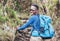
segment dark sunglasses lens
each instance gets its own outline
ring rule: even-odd
[[[36,11],[31,9],[30,9],[30,11]]]

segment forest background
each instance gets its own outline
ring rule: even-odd
[[[40,14],[44,14],[50,16],[52,18],[52,24],[54,28],[57,33],[56,33],[56,39],[57,39],[57,41],[59,41],[60,40],[60,0],[0,0],[0,41],[17,41],[18,40],[19,41],[20,40],[20,41],[25,41],[25,40],[28,41],[29,39],[28,37],[31,37],[29,36],[29,33],[28,34],[26,33],[26,30],[28,32],[30,31],[30,28],[27,29],[25,29],[25,31],[23,31],[23,32],[17,35],[15,35],[16,31],[15,29],[17,25],[21,25],[24,24],[25,22],[22,21],[27,21],[30,16],[30,12],[29,13],[30,6],[32,3],[37,4],[39,6],[39,12]],[[26,37],[26,35],[24,35],[24,34],[27,34],[28,36]],[[20,38],[19,36],[21,36]],[[23,37],[22,34],[23,34]],[[27,38],[27,39],[26,38]]]

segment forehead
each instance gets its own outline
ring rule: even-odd
[[[31,6],[31,9],[36,10],[36,7],[35,6]]]

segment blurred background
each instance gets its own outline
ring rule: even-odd
[[[36,4],[39,6],[39,12],[40,14],[44,14],[50,16],[52,19],[52,24],[56,32],[56,36],[55,36],[57,40],[58,41],[60,41],[60,0],[0,0],[0,41],[29,41],[30,35],[30,27],[27,29],[26,29],[20,33],[15,34],[16,32],[15,27],[16,29],[16,26],[20,25],[20,26],[27,22],[27,21],[30,16],[30,11],[29,13],[30,5],[33,4],[31,3]]]

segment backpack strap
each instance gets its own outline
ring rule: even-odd
[[[37,28],[36,30],[36,24],[39,23],[40,23],[40,21],[39,16],[41,15],[37,14],[38,20],[37,20],[35,25],[33,26],[40,36],[40,30],[39,32]],[[30,31],[33,32],[33,30]],[[39,22],[38,23],[38,21],[39,21]],[[40,25],[39,26],[40,28]],[[32,29],[33,29],[33,28],[32,27]],[[31,34],[32,36],[32,33]]]
[[[38,14],[37,16],[38,18],[38,22],[40,28],[40,14]],[[38,32],[40,36],[40,31],[38,31]]]
[[[37,14],[38,20],[36,23],[37,24],[38,22],[39,26],[40,28],[40,18],[39,20],[40,15],[38,14]],[[37,26],[33,26],[35,27],[36,31],[38,31],[39,34],[40,36],[40,30],[39,32],[37,28],[36,30],[36,27]]]

